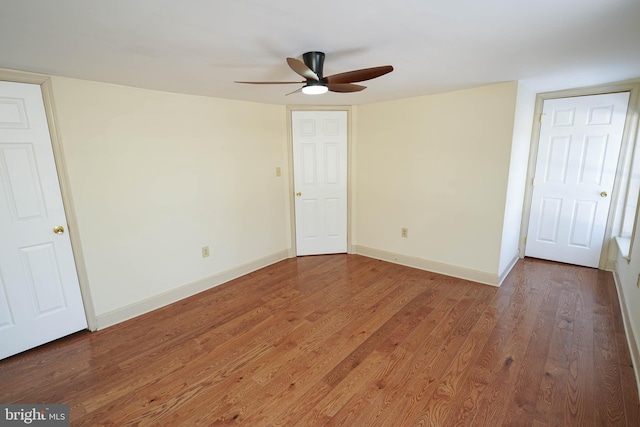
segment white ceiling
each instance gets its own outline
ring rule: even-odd
[[[368,103],[437,93],[510,80],[521,80],[537,92],[611,82],[640,77],[640,0],[325,0],[318,2],[275,0],[0,0],[0,67],[182,93],[278,104],[346,105]],[[395,72],[364,83],[369,88],[354,94],[284,95],[298,87],[293,85],[256,86],[235,84],[233,80],[302,80],[287,66],[285,59],[313,50],[326,52],[324,75],[382,65],[394,65]]]

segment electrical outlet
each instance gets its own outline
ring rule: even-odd
[[[276,167],[275,171],[276,177],[280,177],[281,175],[281,167]]]
[[[401,237],[404,238],[408,238],[408,228],[401,228]]]
[[[206,246],[202,247],[202,257],[205,258],[210,256],[209,246]]]

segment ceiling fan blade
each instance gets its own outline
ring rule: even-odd
[[[304,78],[312,80],[319,81],[319,77],[303,62],[297,59],[290,57],[286,59],[288,64],[292,70]]]
[[[296,90],[286,94],[285,96],[288,96],[293,94],[298,93],[302,91],[302,87]]]
[[[366,86],[359,85],[347,83],[340,83],[336,84],[330,83],[327,86],[329,91],[333,92],[344,93],[355,92],[365,90]]]
[[[302,84],[306,83],[306,81],[290,82],[261,82],[243,81],[236,81],[233,83],[248,84]]]
[[[392,71],[393,71],[393,67],[389,65],[383,66],[369,68],[350,71],[329,76],[323,78],[323,81],[329,84],[338,84],[359,82],[379,77]]]

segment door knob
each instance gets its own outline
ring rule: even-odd
[[[601,192],[600,194],[602,198],[606,198],[608,195],[609,194],[605,191]]]
[[[297,197],[301,197],[302,193],[301,192],[297,192],[296,195]]]
[[[54,233],[59,235],[64,233],[64,227],[60,225],[53,227],[53,231]]]

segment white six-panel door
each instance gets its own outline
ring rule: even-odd
[[[73,257],[40,87],[31,84],[0,82],[0,359],[4,358],[86,328],[87,324]],[[58,226],[58,234],[53,231]]]
[[[292,116],[292,123],[295,205],[295,225],[297,255],[308,255],[338,253],[345,253],[347,249],[347,111],[293,111]]]
[[[527,256],[592,267],[598,267],[602,247],[618,160],[629,97],[629,92],[548,100],[544,102],[525,254]]]

